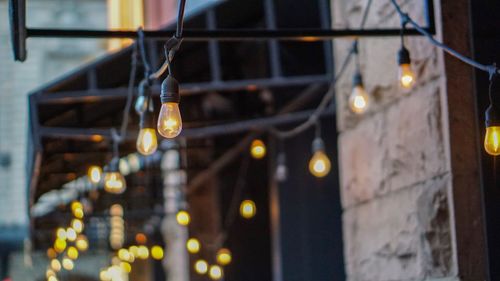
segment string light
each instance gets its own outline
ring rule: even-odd
[[[194,254],[198,253],[200,250],[201,246],[199,240],[195,238],[190,238],[186,243],[186,247],[189,253]]]
[[[491,73],[490,76],[489,93],[490,104],[485,113],[485,122],[486,132],[484,142],[484,146],[485,150],[489,155],[496,156],[500,155],[500,111],[494,102],[493,97],[492,91],[493,81],[497,74]]]
[[[53,249],[55,248],[49,248],[47,251],[47,257],[51,259],[53,259],[57,257],[57,252]]]
[[[50,265],[51,269],[55,271],[55,272],[59,272],[61,269],[61,264],[59,260],[57,259],[52,259]]]
[[[194,268],[197,274],[203,275],[207,273],[208,271],[208,263],[204,260],[197,260],[195,263]]]
[[[88,240],[86,236],[82,234],[78,235],[76,240],[75,245],[76,246],[78,250],[82,251],[86,251],[88,248]]]
[[[232,259],[231,251],[229,249],[225,248],[221,248],[217,253],[216,257],[218,264],[223,265],[221,266],[226,266],[231,263]]]
[[[83,230],[83,226],[84,228],[83,222],[79,219],[75,219],[77,218],[73,219],[72,218],[71,224],[71,228],[77,233],[81,233]]]
[[[312,145],[313,155],[309,162],[309,170],[314,177],[320,178],[324,177],[329,174],[331,168],[331,164],[329,159],[324,150],[324,142],[320,137],[316,137],[314,140]]]
[[[156,245],[152,247],[150,251],[151,253],[151,257],[156,260],[160,260],[163,259],[164,253],[163,248],[160,246]]]
[[[263,141],[259,139],[254,139],[251,144],[250,149],[251,156],[255,159],[261,159],[265,157],[266,153],[266,147]]]
[[[190,216],[188,212],[183,210],[180,210],[176,215],[176,219],[179,225],[185,226],[189,225],[190,221]]]
[[[240,214],[243,218],[248,219],[249,219],[253,218],[256,214],[256,205],[254,201],[247,199],[245,200],[243,200],[240,205]]]
[[[179,90],[179,86],[177,80],[170,75],[168,75],[166,79],[162,82],[160,99],[162,104],[158,120],[157,127],[159,134],[166,138],[174,138],[179,135],[182,129],[182,120],[179,108],[180,97]]]
[[[146,111],[141,114],[140,121],[140,129],[137,140],[136,145],[138,152],[145,156],[153,154],[157,150],[158,144],[157,140],[156,131],[151,123],[152,119],[148,111]]]
[[[73,260],[77,259],[79,255],[78,251],[74,246],[70,246],[67,251],[67,254],[69,258]]]
[[[59,253],[63,252],[66,248],[67,244],[66,241],[58,238],[58,239],[55,240],[54,245],[54,249]]]
[[[415,84],[416,80],[416,76],[412,69],[411,64],[410,54],[407,48],[403,45],[398,53],[398,61],[399,67],[398,74],[398,78],[400,86],[405,92],[409,92]]]
[[[57,239],[64,240],[68,239],[67,238],[66,230],[63,228],[58,228],[56,231],[56,235]]]
[[[77,234],[75,230],[72,228],[70,227],[66,229],[66,234],[67,240],[72,242],[76,240],[77,236]]]
[[[93,165],[95,166],[90,166],[88,170],[87,176],[89,180],[92,184],[97,184],[101,181],[102,177],[102,171],[101,167],[97,166]]]
[[[213,280],[220,280],[223,276],[223,271],[221,267],[217,265],[211,265],[209,269],[209,277]]]
[[[62,267],[66,270],[71,271],[74,267],[74,263],[71,259],[66,257],[67,258],[63,258],[62,263]]]
[[[123,246],[124,240],[124,228],[123,211],[123,207],[118,204],[113,204],[110,209],[110,228],[109,240],[110,244],[113,249],[119,249]]]
[[[349,106],[352,112],[357,114],[361,114],[365,113],[369,106],[369,97],[364,87],[361,74],[360,72],[355,72],[353,79],[353,86],[351,94],[349,98]]]
[[[115,194],[120,194],[124,192],[126,188],[126,183],[125,179],[121,173],[120,174],[118,166],[119,164],[119,159],[118,157],[114,157],[110,164],[109,171],[106,173],[105,180],[104,188],[107,192]]]
[[[83,206],[81,202],[77,201],[73,201],[71,204],[71,208],[73,215],[77,218],[82,219],[84,215]]]

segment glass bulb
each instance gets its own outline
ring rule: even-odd
[[[185,226],[189,225],[190,221],[190,217],[189,213],[183,210],[180,210],[176,215],[176,219],[179,225]]]
[[[259,139],[257,139],[252,141],[250,149],[251,154],[254,159],[262,159],[266,154],[266,149],[265,145],[263,141]]]
[[[89,167],[87,176],[88,176],[89,181],[93,184],[97,184],[101,181],[102,173],[102,169],[98,166],[92,166],[90,167]]]
[[[317,150],[313,155],[309,163],[309,169],[312,175],[319,178],[326,176],[330,171],[331,167],[331,164],[329,159],[326,154],[321,150]]]
[[[243,218],[248,219],[250,219],[254,217],[256,213],[256,205],[254,201],[250,200],[243,200],[240,205],[240,214]]]
[[[220,280],[222,278],[223,274],[222,268],[220,266],[216,265],[211,265],[209,271],[209,277],[213,280]]]
[[[226,248],[221,248],[217,253],[216,260],[217,258],[217,263],[223,266],[225,266],[231,263],[232,259],[232,256],[230,250]]]
[[[154,153],[157,149],[158,146],[156,133],[154,129],[150,128],[144,128],[140,130],[137,140],[136,145],[138,152],[142,154],[143,155],[150,155]]]
[[[178,103],[171,102],[167,102],[162,104],[157,125],[158,132],[165,138],[173,138],[179,135],[182,129],[182,121],[179,108]]]
[[[416,76],[414,72],[413,72],[411,68],[411,64],[401,64],[399,67],[399,73],[398,75],[400,86],[403,90],[407,91],[411,90],[414,85],[416,81]]]
[[[123,193],[125,191],[126,187],[126,182],[124,177],[118,172],[108,172],[105,177],[105,181],[104,188],[107,192],[117,194]]]
[[[363,86],[359,85],[355,85],[353,89],[351,94],[349,98],[349,104],[351,111],[357,114],[363,114],[368,108],[369,97]]]
[[[186,247],[189,253],[194,254],[198,253],[200,250],[201,246],[199,240],[195,238],[190,238],[186,243]]]
[[[201,275],[206,274],[208,270],[208,263],[204,260],[197,260],[194,267],[196,272]]]
[[[491,126],[486,128],[486,133],[484,141],[484,147],[487,153],[493,156],[497,156],[500,155],[500,126]]]
[[[164,255],[163,247],[156,245],[152,247],[150,252],[153,259],[158,260],[162,260]]]

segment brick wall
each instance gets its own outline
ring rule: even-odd
[[[347,102],[352,86],[353,64],[337,85],[337,103],[339,159],[343,213],[344,251],[348,280],[453,280],[457,274],[453,209],[451,194],[452,184],[450,165],[444,67],[442,54],[421,37],[411,37],[406,40],[418,81],[412,93],[403,94],[398,87],[396,54],[400,47],[399,38],[360,38],[361,70],[367,90],[371,99],[369,111],[360,117],[350,112]],[[335,28],[358,28],[367,0],[332,0],[333,24]],[[389,1],[373,1],[367,24],[369,28],[399,27],[399,19]],[[402,2],[403,9],[409,12],[411,17],[424,24],[423,1],[409,0]],[[335,40],[335,57],[338,64],[344,58],[351,44],[350,40]]]

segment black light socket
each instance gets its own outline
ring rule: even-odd
[[[325,150],[325,146],[323,141],[320,137],[316,137],[313,141],[312,145],[312,149],[313,153],[319,151],[323,151]]]
[[[150,116],[153,114],[149,114],[149,112],[145,111],[147,112],[143,112],[140,117],[140,121],[139,123],[140,129],[149,128],[153,128],[155,127],[153,118]]]
[[[398,53],[398,64],[401,65],[406,64],[410,64],[411,62],[410,53],[408,49],[406,47],[402,46]]]
[[[500,126],[500,111],[496,106],[490,105],[487,109],[485,113],[485,123],[486,127],[499,126]]]
[[[358,71],[354,74],[353,79],[353,87],[359,86],[363,86],[363,79],[361,73]]]
[[[171,102],[178,103],[180,102],[179,85],[176,79],[170,75],[168,75],[166,79],[162,82],[161,87],[161,92],[160,99],[162,104],[164,103]]]

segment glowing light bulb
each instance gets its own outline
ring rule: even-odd
[[[200,250],[201,246],[199,240],[195,238],[190,238],[186,243],[186,247],[189,253],[194,254],[198,253]]]
[[[137,140],[136,146],[139,153],[143,155],[150,155],[154,153],[157,149],[158,146],[156,133],[154,129],[150,128],[142,128],[139,133]]]
[[[160,260],[163,259],[164,253],[163,248],[160,246],[156,245],[152,247],[150,253],[151,251],[151,257],[156,260]]]
[[[353,87],[353,89],[351,94],[349,98],[349,106],[352,112],[358,114],[363,114],[368,108],[369,97],[364,88],[362,85],[358,85]]]
[[[67,258],[64,258],[62,262],[62,264],[63,268],[69,271],[73,269],[74,267],[74,263],[71,259]]]
[[[309,162],[309,170],[313,176],[320,178],[325,177],[330,171],[331,167],[331,163],[327,155],[325,154],[323,141],[319,138],[316,138],[313,142],[313,155]]]
[[[107,172],[105,177],[105,181],[104,188],[107,192],[115,194],[120,194],[124,192],[126,188],[126,183],[125,179],[122,174],[116,171],[114,172]]]
[[[399,75],[398,75],[401,88],[405,90],[411,90],[414,85],[416,81],[415,74],[412,70],[410,64],[401,64],[399,67]]]
[[[77,239],[75,243],[76,247],[81,251],[86,251],[88,248],[88,240],[86,236],[84,235],[78,235]]]
[[[484,141],[484,147],[487,153],[493,156],[497,156],[500,155],[500,126],[491,126],[486,128],[486,133]]]
[[[57,239],[64,240],[68,239],[67,238],[67,234],[65,229],[63,228],[58,228],[56,231],[56,233]]]
[[[58,281],[57,277],[55,276],[49,276],[47,279],[47,281]]]
[[[102,169],[98,166],[90,166],[88,170],[87,176],[89,180],[92,184],[97,184],[101,181],[102,177]]]
[[[53,259],[57,257],[57,252],[53,249],[55,248],[49,248],[47,251],[47,257]]]
[[[179,108],[179,104],[174,102],[167,102],[162,104],[158,121],[157,126],[158,131],[163,137],[168,138],[173,138],[177,137],[180,133],[182,129],[182,120]]]
[[[194,267],[196,272],[201,275],[206,274],[208,271],[208,263],[204,260],[197,260],[195,263]]]
[[[149,249],[145,246],[141,245],[143,246],[139,246],[137,252],[138,258],[143,259],[147,259],[149,256]]]
[[[47,279],[51,277],[51,276],[55,277],[56,275],[56,273],[51,269],[47,269],[46,272],[46,277]]]
[[[176,219],[179,225],[185,226],[189,225],[190,221],[190,217],[189,213],[183,210],[182,210],[178,212],[176,216]]]
[[[131,254],[127,249],[123,249],[123,248],[118,251],[118,257],[123,261],[129,261],[131,258]]]
[[[225,266],[231,263],[232,259],[232,256],[230,250],[226,248],[221,248],[217,253],[217,254],[216,258],[219,265]]]
[[[79,219],[73,219],[71,222],[71,228],[75,230],[76,233],[81,233],[83,230],[83,226],[84,228],[83,222]]]
[[[256,205],[254,201],[250,200],[243,200],[240,205],[240,214],[243,218],[247,219],[251,219],[252,218],[256,215]]]
[[[55,240],[54,245],[54,249],[59,253],[63,252],[66,248],[67,244],[66,241],[58,238],[58,239]]]
[[[411,67],[411,60],[409,51],[403,45],[398,54],[398,63],[399,65],[398,78],[401,89],[405,92],[409,92],[413,87],[416,81],[416,76]]]
[[[67,240],[71,241],[75,241],[77,237],[77,235],[76,231],[72,228],[67,228],[66,231]]]
[[[70,246],[67,251],[67,254],[69,258],[73,260],[77,259],[79,255],[78,251],[75,247],[71,246]]]
[[[266,154],[266,147],[263,141],[259,139],[257,139],[252,141],[250,149],[251,156],[255,159],[262,159]]]
[[[132,267],[131,267],[130,263],[126,262],[122,262],[119,264],[120,266],[125,272],[130,273],[132,271]]]
[[[55,271],[55,272],[59,272],[61,269],[61,263],[56,259],[52,259],[50,265],[51,269]]]
[[[211,265],[209,271],[209,277],[213,280],[220,280],[222,278],[223,274],[222,268],[220,266],[216,265]]]

